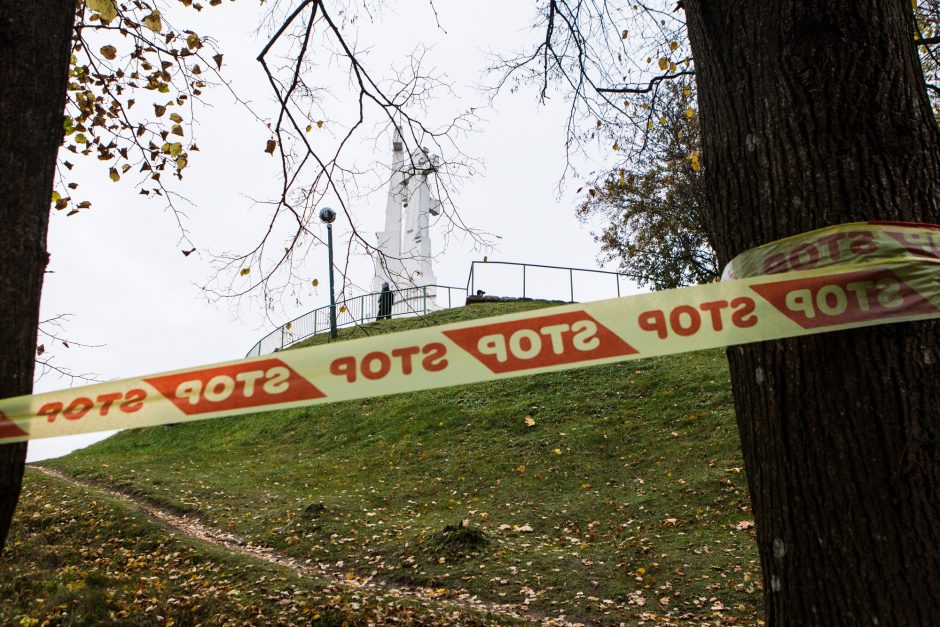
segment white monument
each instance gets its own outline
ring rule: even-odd
[[[387,201],[385,230],[377,232],[377,247],[380,253],[374,257],[375,271],[372,291],[379,292],[386,281],[393,291],[435,285],[437,281],[432,268],[432,253],[429,226],[430,216],[440,215],[440,201],[432,196],[429,179],[437,172],[438,158],[432,155],[424,148],[416,149],[406,161],[401,138],[397,130],[392,145],[392,171]],[[396,300],[418,298],[418,291],[413,293],[401,292]],[[430,308],[437,290],[429,287],[427,291],[427,303]],[[424,298],[424,290],[419,297]]]

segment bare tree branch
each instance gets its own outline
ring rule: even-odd
[[[258,203],[270,208],[265,229],[256,244],[245,253],[217,255],[215,284],[205,286],[210,297],[239,299],[254,293],[269,310],[280,292],[299,289],[310,280],[301,276],[302,261],[314,247],[324,244],[315,225],[318,206],[329,198],[339,206],[350,231],[346,261],[337,269],[341,274],[340,297],[353,285],[345,271],[353,254],[361,253],[374,257],[383,256],[371,234],[360,231],[352,201],[387,184],[394,173],[390,172],[371,189],[365,189],[363,179],[375,176],[375,166],[365,171],[355,164],[356,146],[370,137],[400,135],[408,156],[403,174],[406,178],[422,172],[414,157],[428,151],[445,157],[432,173],[443,209],[440,218],[448,227],[467,235],[479,247],[489,246],[489,236],[468,227],[454,204],[452,191],[461,179],[476,172],[476,163],[456,148],[457,137],[471,129],[476,117],[474,108],[457,114],[449,122],[433,127],[415,113],[425,109],[437,93],[450,90],[443,76],[423,69],[426,51],[419,48],[410,56],[409,65],[381,78],[365,65],[366,56],[355,48],[344,31],[344,24],[333,19],[322,0],[304,0],[282,18],[257,57],[278,102],[277,114],[271,125],[272,143],[279,160],[281,185],[277,199]],[[344,104],[345,112],[354,114],[346,124],[319,112],[325,119],[316,120],[311,111],[324,107],[326,64],[344,68],[352,95]],[[278,50],[289,48],[288,62],[280,67],[274,63]],[[341,129],[330,144],[323,139],[327,129]],[[376,131],[366,134],[369,123]]]
[[[537,84],[540,102],[549,99],[553,84],[557,86],[569,103],[566,148],[569,163],[564,175],[572,171],[571,156],[588,144],[606,144],[633,156],[646,149],[646,131],[660,118],[659,109],[662,97],[658,89],[661,83],[684,79],[695,74],[689,56],[684,22],[667,9],[666,3],[632,3],[625,5],[598,0],[546,0],[542,5],[539,22],[534,27],[541,35],[530,49],[516,55],[497,58],[489,70],[499,76],[490,90],[492,99],[506,89],[513,91],[527,84]],[[622,28],[629,22],[631,30]]]
[[[650,80],[646,87],[597,88],[600,93],[616,93],[639,94],[649,93],[659,82],[671,80],[684,76],[694,76],[695,72],[691,70],[678,72],[674,74],[667,74],[655,77]]]
[[[104,345],[97,345],[81,343],[64,337],[65,325],[72,316],[71,314],[60,314],[39,322],[37,344],[36,370],[35,381],[39,381],[45,376],[53,373],[69,380],[69,385],[74,385],[76,381],[84,383],[100,382],[102,379],[96,373],[75,373],[69,368],[56,363],[52,349],[57,344],[67,349],[74,347],[89,348],[100,348]]]

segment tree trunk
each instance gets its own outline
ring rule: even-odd
[[[63,135],[63,115],[68,75],[70,42],[74,13],[74,3],[60,0],[31,0],[27,2],[4,2],[0,7],[0,73],[0,348],[0,398],[31,393],[41,287],[47,261],[46,238],[57,151]],[[26,443],[0,446],[0,552],[4,545],[19,495],[25,461]],[[5,420],[0,415],[0,428]]]
[[[728,351],[737,416],[756,524],[769,625],[934,625],[940,601],[940,323],[933,321],[890,325],[732,348]],[[931,113],[915,49],[910,0],[724,0],[684,0],[696,68],[708,199],[708,227],[722,264],[753,246],[829,225],[862,220],[895,220],[940,223],[940,133]]]

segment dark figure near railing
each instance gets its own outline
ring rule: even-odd
[[[378,298],[378,313],[377,320],[390,319],[391,317],[392,307],[394,303],[394,295],[391,291],[388,283],[384,282],[382,286],[381,292]]]

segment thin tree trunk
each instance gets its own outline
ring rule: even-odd
[[[31,393],[41,287],[47,262],[46,237],[57,150],[62,138],[70,43],[75,3],[58,0],[31,0],[27,2],[4,2],[0,7],[0,118],[0,352],[0,398]],[[19,495],[25,460],[26,443],[0,446],[0,551],[4,545]]]
[[[940,322],[891,325],[729,349],[736,412],[756,520],[768,621],[771,625],[936,625],[940,597]],[[940,223],[940,133],[932,116],[915,51],[910,0],[762,0],[684,0],[697,75],[711,237],[723,264],[742,251],[783,237],[834,224],[873,219]]]

